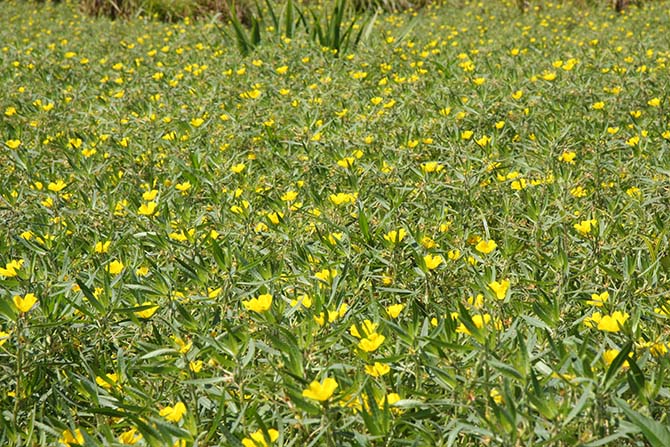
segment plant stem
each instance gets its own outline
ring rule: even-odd
[[[14,391],[15,393],[13,415],[13,419],[14,429],[18,437],[17,442],[20,438],[20,432],[18,424],[18,415],[22,393],[21,383],[21,379],[23,364],[23,345],[22,341],[23,323],[24,314],[18,316],[16,332],[17,342],[15,377],[16,382]]]

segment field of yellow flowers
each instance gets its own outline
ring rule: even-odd
[[[670,249],[670,50],[670,3],[659,1],[618,14],[603,8],[578,9],[564,2],[535,2],[525,15],[508,3],[447,1],[415,13],[380,14],[368,41],[339,54],[300,35],[267,40],[243,57],[225,26],[205,20],[169,24],[137,18],[125,22],[83,17],[74,3],[0,1],[0,444],[12,446],[453,446],[670,446]]]

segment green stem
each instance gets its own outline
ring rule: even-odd
[[[18,415],[22,393],[21,383],[21,379],[23,364],[23,346],[22,342],[23,322],[24,315],[20,314],[17,320],[16,334],[17,340],[16,367],[15,372],[15,377],[16,383],[14,393],[15,391],[15,397],[13,413],[13,422],[15,430],[18,436],[20,432],[18,424]]]
[[[196,427],[200,424],[198,405],[196,390],[195,384],[190,383],[189,390],[192,403],[191,408],[192,408],[191,413],[195,417]],[[191,370],[190,363],[189,359],[187,357],[184,353],[185,365],[188,370],[191,380],[197,379],[197,376],[195,372]]]
[[[328,405],[325,401],[322,407],[323,412],[322,410],[321,428],[325,430],[326,434],[326,442],[328,447],[334,447],[336,446],[331,428],[328,422],[327,411],[328,413]]]

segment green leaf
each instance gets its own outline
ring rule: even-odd
[[[77,284],[84,295],[97,311],[104,314],[105,310],[103,305],[97,299],[92,292],[89,287],[84,284],[80,279],[76,279]]]
[[[580,413],[584,408],[589,401],[593,397],[593,393],[591,387],[587,387],[582,394],[582,395],[577,402],[573,407],[570,412],[565,418],[564,424],[566,425]]]
[[[230,20],[234,30],[237,40],[240,51],[244,56],[248,55],[252,51],[253,46],[244,28],[237,15],[237,12],[234,0],[230,5]]]
[[[666,447],[670,446],[670,432],[668,426],[641,414],[632,409],[624,400],[615,397],[613,400],[621,409],[630,421],[641,430],[646,439],[651,445],[653,447]]]
[[[614,358],[607,371],[603,382],[604,389],[608,389],[615,377],[618,371],[629,358],[629,354],[632,348],[632,342],[628,342],[620,351],[618,355]]]

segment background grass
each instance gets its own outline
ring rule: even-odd
[[[275,445],[607,445],[667,445],[668,376],[668,235],[670,174],[668,104],[668,3],[660,2],[622,14],[549,2],[524,14],[506,3],[446,3],[417,13],[380,16],[368,43],[337,57],[304,35],[270,37],[242,58],[233,41],[207,21],[168,24],[139,19],[123,22],[85,17],[71,3],[40,5],[1,1],[0,110],[0,268],[0,437],[3,445],[53,445],[59,443],[95,445],[239,445],[253,433],[279,432]],[[336,391],[324,404],[301,395],[313,380],[336,379]],[[385,339],[374,352],[364,352],[352,332],[365,333],[369,319]],[[611,316],[617,310],[630,316],[608,332],[588,325],[595,312]],[[258,313],[242,304],[267,292],[274,297],[269,311]],[[13,298],[33,293],[38,301],[22,313]],[[364,369],[376,362],[391,367],[387,374],[374,378]],[[497,248],[487,255],[475,248],[480,239],[496,241]],[[499,300],[489,284],[509,280],[509,290]],[[606,291],[610,298],[598,309],[589,301]],[[574,225],[594,219],[591,231],[582,235]],[[426,267],[428,253],[444,260],[433,270]],[[404,304],[397,318],[390,315],[387,306]],[[404,239],[383,236],[404,228]],[[181,401],[187,412],[173,411]]]

